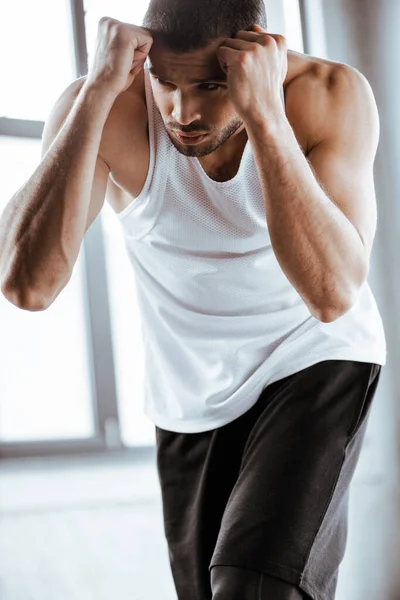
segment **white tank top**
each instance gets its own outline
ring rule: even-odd
[[[253,406],[266,386],[321,361],[334,359],[386,364],[386,341],[381,316],[367,281],[361,288],[357,305],[333,323],[323,323],[311,315],[304,301],[282,271],[273,251],[268,231],[263,194],[251,145],[247,142],[238,172],[234,178],[225,182],[217,182],[208,177],[197,158],[184,156],[173,146],[154,101],[148,70],[145,66],[145,82],[149,129],[150,163],[146,181],[140,195],[117,216],[123,229],[127,251],[134,270],[137,296],[142,321],[145,373],[145,413],[153,423],[161,428],[177,432],[202,432],[222,426],[237,418]]]

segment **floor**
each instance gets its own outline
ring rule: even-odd
[[[0,460],[0,600],[177,600],[169,564],[168,552],[163,530],[161,498],[154,454],[146,458],[134,459],[129,456],[88,457]],[[350,497],[348,546],[340,571],[336,600],[400,600],[400,577],[398,567],[400,551],[400,523],[398,517],[400,489],[395,473],[394,445],[391,441],[389,422],[377,404],[352,483]]]
[[[177,600],[169,565],[167,547],[163,532],[161,500],[155,466],[152,461],[136,464],[130,459],[102,459],[94,457],[76,457],[72,459],[61,458],[48,460],[1,461],[0,493],[0,600],[149,600],[154,599]]]

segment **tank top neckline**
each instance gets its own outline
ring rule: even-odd
[[[246,156],[251,142],[247,140],[242,154],[239,166],[237,172],[234,177],[226,181],[217,181],[213,179],[208,175],[199,161],[198,157],[187,157],[195,160],[195,164],[198,171],[206,180],[217,187],[226,186],[232,185],[236,183],[239,178],[241,177],[241,173]],[[176,149],[175,147],[176,152],[178,152]]]

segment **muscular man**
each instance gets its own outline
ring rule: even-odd
[[[374,97],[364,76],[348,66],[289,51],[282,36],[268,34],[263,0],[152,0],[141,27],[106,17],[100,20],[95,58],[87,76],[76,81],[60,96],[45,125],[41,164],[9,202],[0,221],[0,265],[2,292],[11,302],[26,310],[46,310],[68,283],[85,233],[108,199],[118,216],[135,273],[142,317],[146,365],[145,412],[156,426],[157,462],[171,567],[179,600],[333,600],[346,543],[348,488],[358,460],[371,406],[386,357],[385,337],[379,312],[366,279],[376,226],[373,166],[380,129]]]

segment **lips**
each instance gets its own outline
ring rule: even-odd
[[[194,135],[186,136],[185,137],[178,133],[175,133],[175,136],[178,141],[182,144],[189,145],[196,145],[204,141],[208,134],[204,134],[193,136]]]
[[[181,137],[186,138],[193,138],[200,137],[204,135],[206,135],[206,133],[187,134],[182,134],[184,133],[175,132]]]

